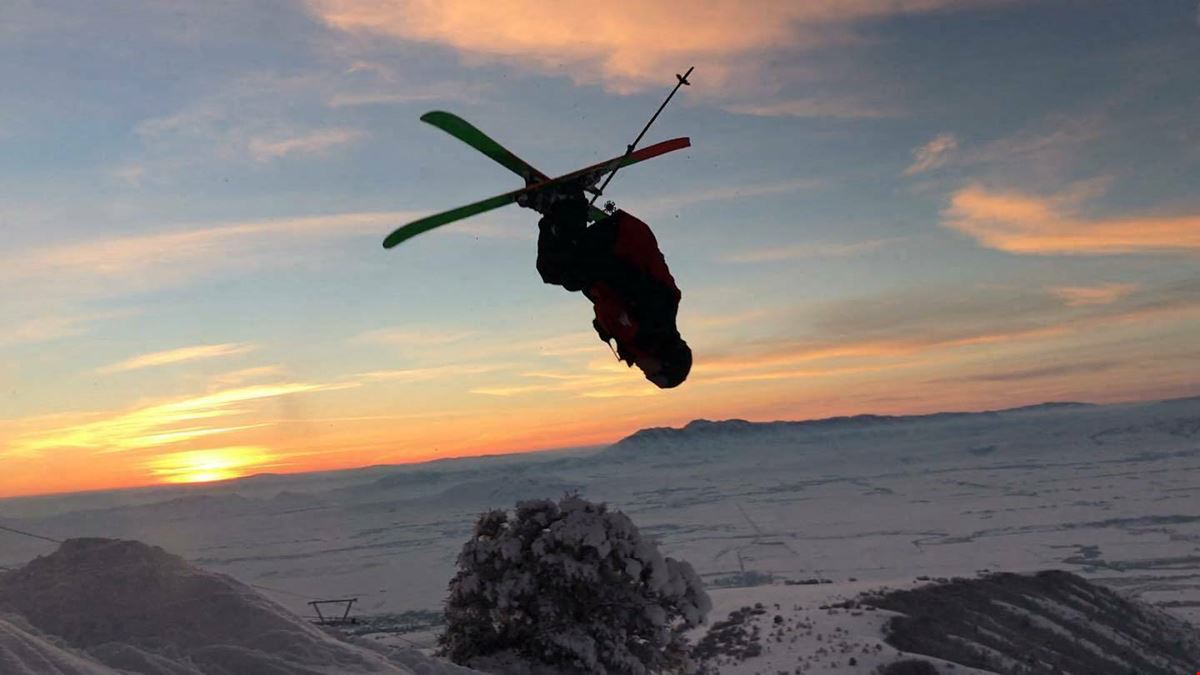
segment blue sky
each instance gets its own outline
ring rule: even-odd
[[[1200,240],[1198,78],[1200,31],[1195,2],[956,0],[653,3],[505,3],[336,0],[205,3],[18,2],[0,14],[0,221],[4,238],[0,264],[0,459],[9,469],[0,494],[98,487],[603,442],[648,425],[681,423],[696,417],[801,418],[833,414],[997,407],[1054,399],[1121,400],[1195,394]],[[406,220],[513,188],[514,176],[417,118],[432,108],[457,112],[548,173],[563,172],[622,152],[684,68],[698,68],[646,141],[689,135],[694,147],[620,172],[609,194],[653,227],[684,293],[679,325],[698,356],[693,379],[682,389],[661,393],[618,364],[592,334],[585,299],[541,284],[534,270],[534,217],[515,206],[462,222],[384,252],[381,237]],[[47,468],[75,466],[50,480]]]

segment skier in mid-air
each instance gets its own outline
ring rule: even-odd
[[[420,119],[453,135],[525,180],[525,187],[415,220],[391,231],[383,240],[384,248],[392,248],[424,232],[513,203],[540,212],[537,268],[545,284],[559,285],[573,292],[580,291],[595,305],[593,325],[602,340],[629,366],[637,365],[649,381],[661,388],[675,388],[686,380],[692,365],[692,352],[677,330],[676,319],[681,296],[650,227],[625,211],[608,208],[608,214],[592,206],[584,194],[585,190],[599,197],[618,169],[691,146],[688,137],[673,138],[637,150],[637,145],[680,87],[689,84],[690,68],[682,75],[676,73],[677,85],[622,155],[551,179],[463,119],[446,111],[430,111]]]
[[[562,286],[571,292],[580,291],[595,305],[593,325],[603,342],[616,344],[615,353],[629,366],[637,365],[649,381],[661,388],[673,388],[685,381],[692,367],[692,352],[677,330],[676,319],[681,296],[651,229],[644,223],[621,209],[588,226],[589,203],[580,188],[571,188],[549,195],[535,207],[544,214],[539,223],[537,269],[544,283]]]

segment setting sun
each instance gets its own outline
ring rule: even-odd
[[[161,481],[171,483],[198,483],[232,479],[245,476],[254,469],[267,467],[276,458],[266,448],[253,446],[233,446],[228,447],[172,453],[159,456],[148,462],[146,467]]]

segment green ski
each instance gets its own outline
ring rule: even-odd
[[[421,116],[420,120],[438,128],[461,140],[519,176],[529,184],[548,181],[550,177],[533,167],[474,126],[456,115],[443,111],[432,111]]]

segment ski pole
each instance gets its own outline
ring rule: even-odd
[[[594,192],[588,206],[594,206],[595,201],[602,195],[604,190],[619,169],[621,161],[631,154],[660,114],[681,86],[692,84],[687,79],[694,70],[693,65],[682,75],[676,74],[677,83],[670,93],[656,111],[632,143],[628,145],[624,156],[613,162],[612,168],[601,185]]]

